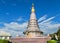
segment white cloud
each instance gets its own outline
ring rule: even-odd
[[[60,23],[55,23],[57,22],[51,21],[56,17],[53,17],[49,18],[39,23],[39,26],[42,31],[44,31],[44,33],[53,33],[57,31],[59,26],[60,26]]]
[[[9,23],[5,23],[4,25],[6,28],[10,28],[14,29],[19,30],[23,28],[27,27],[27,22],[20,24],[16,22],[10,22],[12,23],[7,24]]]
[[[27,21],[25,22],[20,24],[17,22],[5,23],[4,22],[4,26],[1,30],[0,28],[0,31],[5,31],[11,33],[11,35],[16,36],[17,34],[22,35],[23,35],[23,31],[27,29],[27,26],[28,22]],[[52,17],[47,19],[45,14],[44,16],[39,19],[38,22],[39,20],[39,24],[40,30],[41,30],[46,33],[52,33],[57,31],[57,29],[60,25],[60,23],[53,23],[55,22],[51,20],[55,18],[56,17]],[[40,21],[41,21],[41,22],[40,23]],[[13,35],[13,33],[14,33],[14,34]]]
[[[22,33],[24,32],[12,30],[10,29],[3,28],[1,29],[0,30],[1,35],[0,33],[1,36],[3,32],[4,34],[8,35],[9,33],[11,36],[22,35],[24,35]],[[1,33],[1,31],[2,31],[2,32]]]
[[[54,28],[58,28],[60,26],[60,22],[59,24],[51,24],[48,26],[50,29]]]
[[[6,36],[10,36],[12,35],[8,32],[4,31],[0,31],[0,37],[1,35]]]
[[[24,18],[20,17],[16,20],[18,21],[22,21],[23,19]]]
[[[49,22],[56,17],[52,17],[48,19],[41,22],[41,24],[44,23]]]
[[[47,15],[42,16],[44,17],[39,18],[38,22],[39,22],[46,19]]]
[[[20,16],[20,17],[15,20],[21,22],[22,21],[26,22],[28,20],[23,19],[25,18],[23,17]]]
[[[10,23],[4,23],[4,27],[0,29],[0,31],[2,31],[11,33],[11,35],[16,36],[18,34],[19,35],[23,35],[23,31],[27,28],[27,22],[25,22],[21,24],[20,24],[16,22],[12,22]],[[2,32],[0,32],[0,33],[1,33]],[[14,33],[14,34],[13,35],[13,33]]]

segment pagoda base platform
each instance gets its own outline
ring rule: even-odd
[[[40,37],[38,38],[13,38],[11,39],[12,43],[48,43],[46,42],[50,39],[45,37]]]

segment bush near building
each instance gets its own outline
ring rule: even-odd
[[[60,40],[60,26],[58,30],[56,33],[50,34],[50,36],[51,36],[53,40],[58,40],[59,42]],[[55,34],[57,37],[57,39],[56,39]]]
[[[0,43],[12,43],[7,40],[1,40],[0,38]]]
[[[51,40],[47,41],[47,43],[60,43],[60,26],[58,30],[56,33],[50,34],[51,38],[52,36]],[[56,37],[57,35],[57,39]],[[56,35],[56,36],[55,37],[55,35]]]
[[[48,41],[46,42],[48,43],[59,43],[55,40],[50,40]]]

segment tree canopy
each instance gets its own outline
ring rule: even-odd
[[[60,26],[58,30],[56,33],[51,34],[49,35],[53,38],[52,39],[56,40],[55,34],[56,35],[57,35],[58,40],[60,41]]]
[[[0,38],[0,43],[11,43],[7,40],[1,40]]]

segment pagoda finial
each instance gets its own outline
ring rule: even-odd
[[[30,12],[35,12],[34,5],[34,3],[32,3],[32,11]]]

